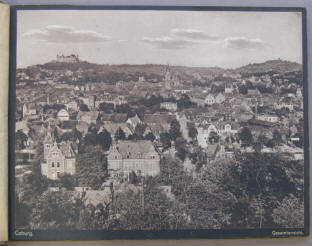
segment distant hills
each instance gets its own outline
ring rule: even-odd
[[[153,64],[135,65],[123,64],[117,65],[99,64],[95,64],[84,61],[76,63],[71,63],[51,62],[44,64],[31,66],[22,70],[30,70],[35,74],[43,69],[52,70],[69,70],[74,71],[81,70],[85,72],[86,76],[90,76],[90,78],[98,80],[101,78],[106,78],[111,81],[115,81],[119,79],[127,81],[132,80],[136,81],[139,76],[144,76],[150,81],[162,79],[166,71],[167,67],[166,65]],[[250,64],[234,69],[225,69],[217,67],[197,67],[175,66],[169,66],[170,71],[174,73],[177,72],[182,79],[205,78],[217,77],[225,73],[230,73],[253,74],[273,72],[280,73],[284,73],[298,71],[302,70],[302,65],[294,62],[286,61],[278,59],[280,60],[272,60],[261,63],[256,63]]]
[[[288,61],[280,60],[272,60],[261,63],[255,63],[246,65],[239,68],[235,69],[236,72],[241,73],[267,73],[265,72],[273,71],[282,73],[289,72],[298,71],[302,70],[302,65],[298,63]]]

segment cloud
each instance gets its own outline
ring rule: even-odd
[[[266,42],[260,39],[252,39],[244,37],[229,37],[224,39],[224,46],[225,48],[238,49],[259,49],[264,48],[270,46]]]
[[[197,42],[190,40],[172,37],[166,36],[164,37],[155,37],[157,38],[144,37],[142,40],[143,42],[154,45],[158,48],[163,49],[180,49],[196,44]]]
[[[175,28],[177,29],[172,29],[171,32],[173,34],[176,36],[192,39],[204,40],[211,41],[216,41],[220,40],[220,37],[218,36],[211,35],[205,32],[199,30],[191,29],[183,29]]]
[[[171,30],[167,36],[157,37],[144,37],[142,40],[143,42],[148,43],[153,45],[157,48],[164,49],[181,49],[190,46],[203,43],[206,42],[213,42],[221,40],[221,38],[217,36],[210,35],[202,31],[193,29],[184,29],[176,28]]]
[[[89,30],[78,30],[70,26],[52,25],[39,29],[35,29],[30,31],[23,34],[24,37],[29,37],[48,42],[53,43],[81,43],[98,42],[102,42],[109,41],[111,38],[100,33],[95,31]]]

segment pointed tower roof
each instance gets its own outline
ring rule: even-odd
[[[50,128],[50,123],[49,121],[48,130],[47,128],[47,133],[44,140],[44,144],[50,143],[53,144],[55,139],[54,138],[53,134]]]
[[[69,142],[62,142],[60,145],[60,149],[63,155],[67,158],[72,158],[76,156],[76,154],[71,145]]]

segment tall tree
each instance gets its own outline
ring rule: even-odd
[[[293,195],[289,195],[291,196],[287,196],[279,203],[278,207],[273,210],[273,214],[272,215],[275,223],[279,226],[286,228],[300,228],[304,227],[304,209],[303,202],[301,201]]]
[[[147,126],[144,124],[139,124],[141,123],[137,124],[134,131],[134,135],[137,136],[138,139],[143,139],[143,135],[145,131]]]
[[[275,144],[276,145],[277,145],[281,144],[283,140],[282,139],[281,133],[276,129],[275,131],[274,129],[273,136],[273,140]]]
[[[16,134],[15,141],[15,145],[16,149],[21,150],[19,149],[24,149],[26,146],[27,136],[21,131],[23,130],[18,130]]]
[[[195,126],[193,125],[195,124],[189,124],[188,127],[188,133],[189,137],[193,140],[197,138],[198,132]]]
[[[125,140],[126,138],[124,131],[119,127],[115,133],[115,136],[114,137],[116,141],[121,140]]]
[[[86,112],[90,111],[87,105],[82,103],[79,108],[80,110],[81,111]]]
[[[253,137],[251,132],[249,128],[248,127],[244,127],[240,133],[239,134],[240,139],[242,142],[242,146],[245,147],[250,146],[253,142]]]
[[[174,140],[172,141],[176,140],[177,137],[181,136],[181,134],[180,127],[181,129],[179,122],[175,119],[171,121],[170,126],[169,132],[171,140]]]
[[[110,146],[112,142],[112,139],[110,134],[105,128],[103,131],[99,133],[96,137],[96,143],[100,145],[103,149],[105,151],[109,150]]]
[[[153,133],[151,132],[147,133],[144,137],[146,140],[150,140],[152,143],[155,139],[155,137]]]
[[[30,226],[32,230],[58,230],[67,229],[67,230],[75,228],[79,219],[79,212],[82,207],[82,202],[78,198],[74,198],[69,192],[44,192],[38,199],[32,212],[30,222]]]
[[[170,134],[166,132],[165,133],[161,133],[160,138],[160,142],[161,142],[164,149],[169,149],[171,146],[171,141]]]

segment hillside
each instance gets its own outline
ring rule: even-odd
[[[256,73],[264,73],[272,71],[276,72],[283,73],[302,70],[302,65],[297,63],[288,61],[280,60],[271,60],[261,63],[259,63],[249,64],[236,69],[235,71],[239,73],[247,74]]]

